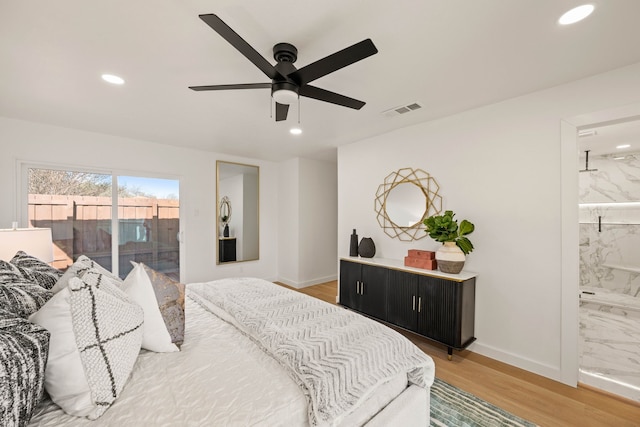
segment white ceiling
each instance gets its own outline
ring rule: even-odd
[[[640,118],[635,118],[631,120],[587,128],[578,133],[578,137],[579,147],[581,151],[581,158],[585,157],[584,151],[588,150],[591,155],[605,155],[622,156],[628,153],[635,153],[640,152]]]
[[[640,24],[640,0],[595,0],[596,10],[585,22],[562,28],[556,22],[561,13],[578,4],[580,0],[379,0],[271,1],[247,0],[116,0],[99,2],[82,0],[1,1],[0,7],[0,116],[45,123],[108,134],[268,160],[280,160],[295,157],[334,159],[337,146],[402,127],[543,89],[640,61]],[[198,18],[198,14],[215,13],[273,64],[272,46],[280,41],[292,43],[299,49],[297,68],[370,37],[380,53],[315,81],[313,85],[368,102],[359,112],[307,98],[300,99],[302,136],[293,136],[287,131],[297,123],[297,111],[292,107],[287,121],[276,123],[270,116],[270,90],[193,92],[187,86],[215,84],[269,82],[264,74]],[[389,117],[381,112],[416,101],[424,107],[411,113]],[[100,80],[102,73],[120,74],[127,82],[118,88]]]

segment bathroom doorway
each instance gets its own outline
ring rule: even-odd
[[[577,144],[579,152],[578,189],[579,243],[579,275],[578,382],[640,402],[640,378],[636,375],[640,361],[640,120],[624,120],[616,122],[580,127],[577,133]]]

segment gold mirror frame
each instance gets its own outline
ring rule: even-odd
[[[374,209],[377,213],[377,221],[387,235],[393,238],[397,238],[402,241],[410,241],[422,239],[428,234],[424,232],[424,227],[422,220],[430,216],[440,214],[442,210],[442,197],[438,194],[440,187],[433,177],[422,169],[403,168],[390,174],[385,178],[384,183],[379,186],[376,194],[376,198],[374,202]],[[388,216],[387,209],[387,199],[391,191],[399,185],[409,183],[417,186],[423,192],[425,199],[425,210],[420,221],[410,227],[404,227],[397,224]]]

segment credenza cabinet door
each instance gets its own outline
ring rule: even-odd
[[[387,309],[386,304],[388,280],[388,269],[369,265],[362,265],[362,270],[360,290],[362,302],[360,311],[370,316],[385,320],[387,316]]]
[[[419,277],[420,276],[413,274],[396,270],[389,270],[387,301],[387,321],[393,324],[406,329],[417,332],[417,327],[418,319],[417,314],[418,292],[417,294]]]
[[[387,283],[388,270],[384,268],[356,263],[340,261],[340,304],[368,315],[374,317],[384,320],[386,316],[386,305]]]
[[[475,294],[475,279],[459,282],[450,281],[432,277],[423,276],[419,277],[418,292],[420,303],[417,332],[425,336],[454,348],[461,348],[465,347],[474,340]]]
[[[349,308],[360,311],[362,304],[362,300],[359,295],[360,291],[360,282],[362,274],[361,264],[343,261],[340,261],[340,285],[339,296],[340,304]]]

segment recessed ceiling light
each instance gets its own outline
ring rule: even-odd
[[[631,147],[630,146],[630,144],[622,144],[624,145],[619,145],[615,147],[618,149],[622,149]]]
[[[574,8],[568,11],[561,16],[558,21],[560,25],[569,25],[580,21],[588,17],[593,11],[595,7],[591,4],[586,4]]]
[[[300,135],[302,132],[303,131],[299,128],[291,128],[290,131],[291,134],[296,135]]]
[[[120,77],[115,75],[109,74],[104,74],[100,77],[105,81],[112,84],[120,85],[124,84],[125,80]]]
[[[621,156],[617,157],[614,157],[613,160],[623,160],[627,157],[625,156]]]

